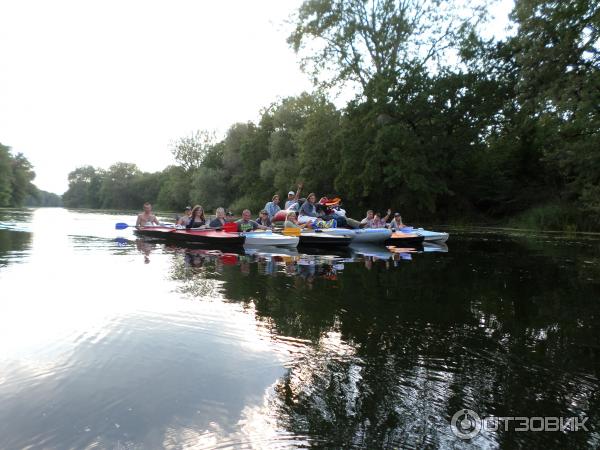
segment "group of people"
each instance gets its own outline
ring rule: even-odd
[[[205,216],[205,212],[201,205],[197,205],[192,208],[188,206],[183,214],[177,221],[176,225],[188,229],[222,228],[227,221],[225,209],[221,207],[217,208],[215,212],[215,218],[209,221]],[[266,215],[261,212],[261,216],[255,221],[251,219],[251,210],[245,209],[242,213],[242,217],[235,222],[238,227],[238,231],[245,232],[260,229],[265,229],[270,228],[270,223],[265,223],[264,220]]]
[[[289,190],[285,206],[285,211],[283,223],[285,228],[320,228],[343,227],[356,229],[361,228],[389,228],[393,230],[400,230],[407,226],[403,224],[401,215],[397,212],[392,216],[392,212],[389,208],[385,216],[372,210],[368,210],[365,218],[359,221],[346,217],[346,211],[341,207],[339,199],[330,200],[323,196],[318,202],[315,193],[309,193],[306,199],[299,199],[303,186],[299,184],[296,192]],[[245,232],[261,229],[271,229],[276,215],[283,209],[279,206],[280,198],[276,193],[260,212],[259,217],[253,221],[251,211],[247,209],[243,211],[240,219],[236,221],[238,231]],[[200,205],[192,207],[188,206],[182,216],[177,219],[176,225],[190,229],[221,228],[228,222],[224,208],[220,207],[215,210],[215,218],[209,221],[205,216],[204,208]],[[152,211],[152,207],[150,203],[144,203],[144,212],[137,216],[136,226],[160,225]]]
[[[339,199],[330,200],[323,196],[318,202],[315,193],[309,193],[304,201],[300,201],[300,195],[303,185],[299,183],[297,192],[292,191],[288,192],[288,198],[285,204],[286,213],[284,227],[297,227],[302,228],[306,227],[319,228],[340,227],[357,229],[358,228],[389,228],[395,230],[399,230],[406,227],[402,220],[400,213],[395,213],[392,219],[392,212],[389,208],[385,217],[380,213],[368,210],[365,218],[359,222],[346,216],[346,212],[340,205]],[[281,209],[279,206],[280,196],[276,193],[261,212],[261,218],[268,227],[272,220]]]
[[[393,230],[401,230],[407,227],[403,222],[401,214],[397,212],[394,214],[392,219],[389,223],[388,220],[392,215],[392,211],[388,208],[386,215],[382,217],[381,213],[368,210],[365,218],[360,222],[362,228],[389,228]]]

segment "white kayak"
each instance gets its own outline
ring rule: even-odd
[[[449,237],[449,234],[445,232],[440,232],[425,230],[422,228],[405,227],[400,231],[408,233],[414,233],[424,237],[424,242],[430,242],[443,243],[447,241]]]
[[[348,236],[352,237],[352,243],[382,243],[391,237],[392,231],[388,229],[384,228],[349,229],[341,228],[333,228],[331,229],[323,230],[330,234]]]
[[[299,237],[295,236],[289,236],[269,231],[255,231],[251,232],[242,233],[245,237],[244,246],[251,247],[261,247],[265,246],[276,247],[297,247],[299,242]]]
[[[391,237],[392,233],[391,229],[381,228],[367,228],[363,229],[358,229],[354,230],[354,236],[353,243],[382,243]]]

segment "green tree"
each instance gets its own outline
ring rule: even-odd
[[[215,137],[215,133],[205,130],[197,130],[189,136],[180,138],[174,143],[171,150],[172,154],[176,161],[184,170],[189,171],[197,169],[201,166],[203,160],[214,145]]]
[[[4,206],[8,206],[11,204],[12,196],[12,166],[11,161],[10,148],[1,144],[0,145],[0,207]]]
[[[11,181],[12,187],[12,205],[17,206],[22,206],[29,195],[35,192],[35,187],[32,182],[35,177],[35,173],[31,164],[22,153],[17,153],[12,159],[12,177]]]
[[[162,173],[159,192],[157,198],[157,202],[160,208],[169,210],[180,211],[191,202],[189,198],[191,182],[191,178],[181,166],[168,166]]]
[[[63,196],[64,205],[68,207],[91,208],[98,208],[102,207],[101,189],[104,175],[103,171],[88,165],[80,167],[69,173],[68,177],[69,185],[67,190]]]
[[[440,62],[448,49],[457,47],[467,32],[476,25],[485,9],[483,4],[472,8],[465,8],[462,3],[436,0],[307,0],[300,7],[295,17],[296,27],[288,38],[288,42],[296,52],[302,54],[302,67],[312,75],[315,83],[328,87],[349,81],[358,84],[365,95],[384,99],[389,85],[402,78],[407,69],[416,67],[425,68],[432,62]]]
[[[139,198],[132,189],[134,180],[140,175],[140,171],[136,165],[131,163],[118,162],[109,167],[103,177],[100,192],[103,208],[129,209],[139,207]]]
[[[600,151],[600,76],[600,3],[590,0],[576,0],[565,2],[542,0],[517,0],[512,16],[518,26],[518,33],[514,40],[518,51],[515,56],[519,69],[519,100],[535,124],[537,138],[543,146],[545,160],[556,168],[562,176],[565,189],[564,200],[576,200],[585,208],[600,213]]]

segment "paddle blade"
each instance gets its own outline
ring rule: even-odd
[[[300,236],[301,234],[301,229],[299,228],[288,227],[283,229],[283,234],[287,236]]]
[[[115,228],[115,229],[120,230],[125,229],[131,226],[125,223],[116,223]]]
[[[237,232],[238,230],[237,224],[233,222],[228,222],[224,224],[222,228],[224,232]]]

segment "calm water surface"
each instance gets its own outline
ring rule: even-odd
[[[222,253],[205,249],[189,249],[136,239],[131,230],[115,231],[114,222],[133,221],[133,216],[52,209],[0,210],[0,449],[23,449],[386,448],[594,448],[600,447],[600,237],[452,230],[448,248],[430,248],[423,252],[392,255],[382,247],[363,247],[333,254],[287,251]],[[586,416],[588,432],[484,432],[467,441],[456,438],[450,427],[452,415],[465,407],[483,416]]]

